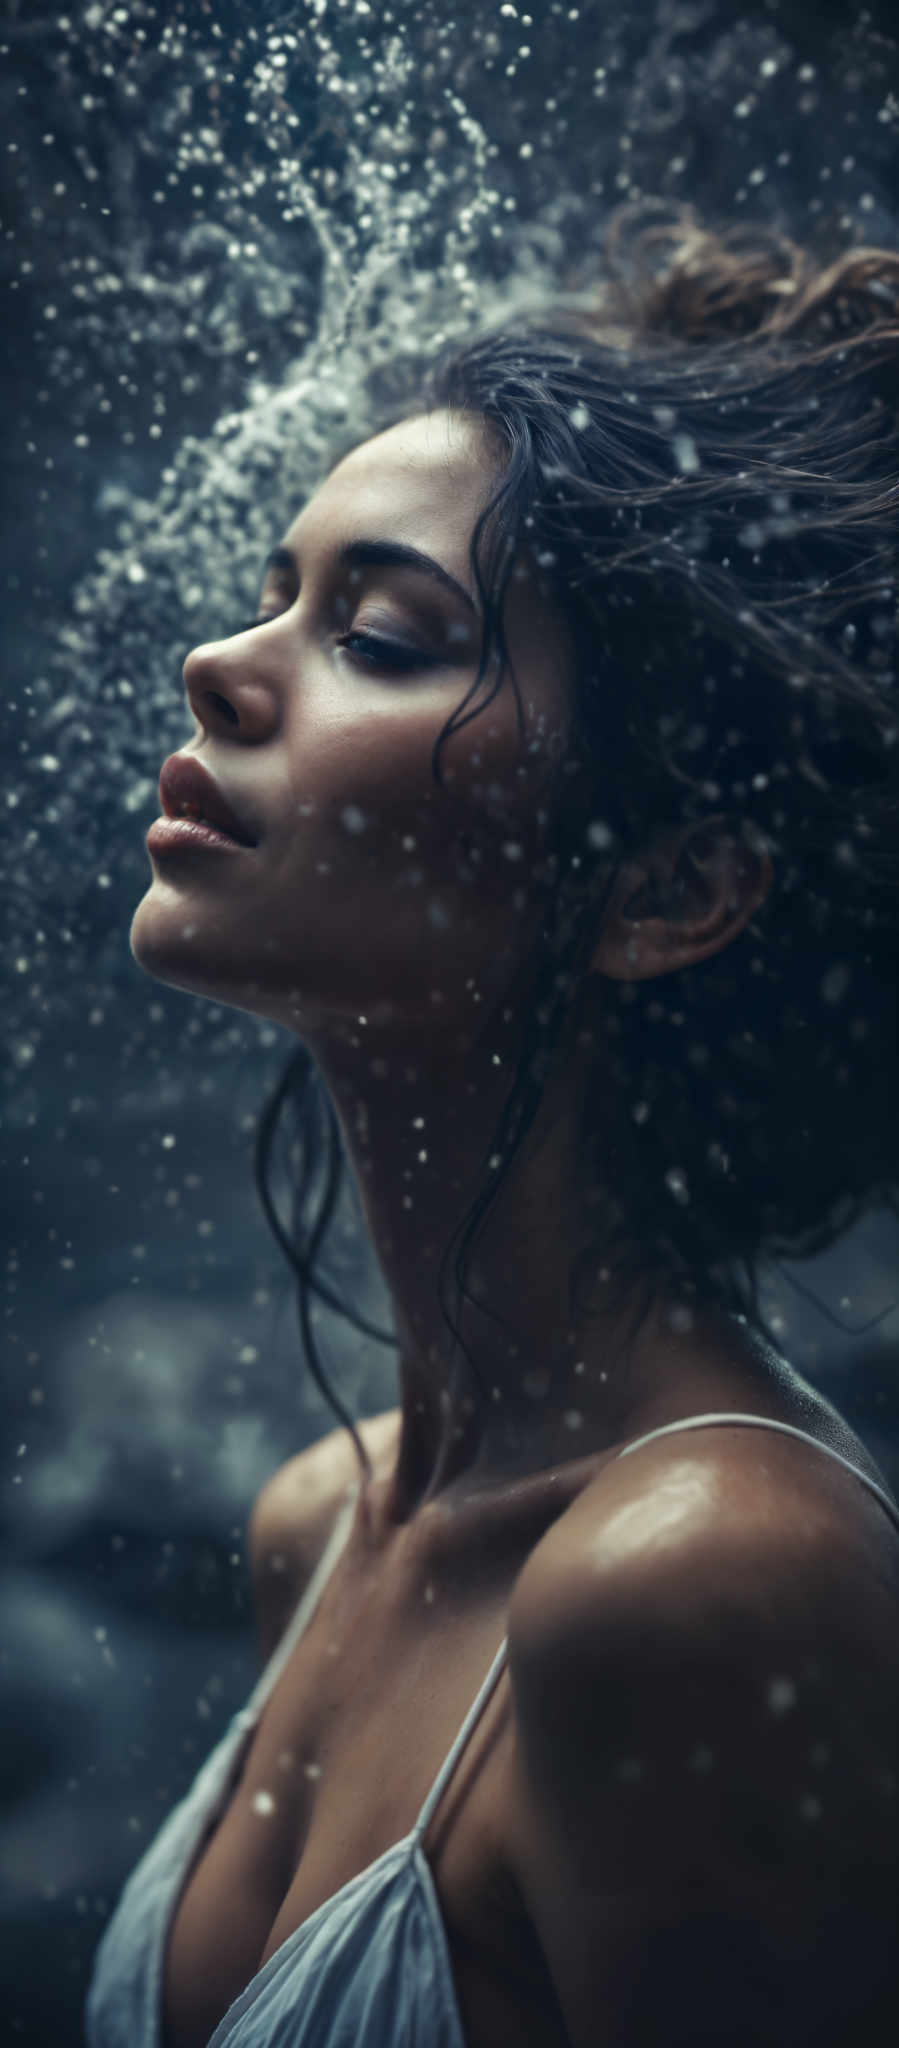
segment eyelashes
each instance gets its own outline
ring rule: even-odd
[[[351,633],[341,637],[336,643],[367,666],[402,673],[435,666],[435,660],[421,651],[376,635],[361,633]]]
[[[352,632],[339,637],[336,644],[347,652],[352,659],[371,669],[403,674],[439,666],[437,658],[417,649],[375,634],[360,632]],[[277,614],[255,616],[233,628],[235,634],[246,632],[273,622]]]

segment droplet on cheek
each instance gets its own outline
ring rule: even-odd
[[[357,805],[349,804],[344,807],[340,814],[341,823],[349,835],[356,836],[362,834],[366,829],[368,821],[363,811]]]

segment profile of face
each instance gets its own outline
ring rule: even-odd
[[[189,654],[183,679],[196,730],[180,755],[204,766],[256,844],[230,848],[172,843],[151,853],[153,879],[133,918],[130,947],[141,968],[164,981],[313,1034],[366,1021],[399,1035],[467,1031],[525,968],[534,942],[539,860],[548,811],[541,799],[566,749],[573,656],[568,626],[537,571],[516,566],[503,617],[524,723],[507,677],[491,703],[447,739],[440,757],[445,788],[433,778],[433,744],[477,674],[482,631],[469,560],[471,533],[492,489],[498,459],[482,422],[443,410],[407,420],[356,448],[335,467],[309,500],[266,565],[257,623]]]

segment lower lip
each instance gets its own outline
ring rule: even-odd
[[[160,817],[150,827],[144,840],[150,854],[181,851],[193,848],[213,848],[232,851],[247,851],[246,845],[217,827],[193,819]]]

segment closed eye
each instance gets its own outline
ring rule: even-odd
[[[421,650],[368,633],[354,632],[342,636],[336,644],[347,650],[353,658],[361,661],[367,666],[407,673],[415,669],[429,668],[437,665],[434,657],[426,654]]]
[[[405,673],[438,665],[436,658],[419,649],[370,633],[352,632],[338,638],[337,645],[347,650],[352,657],[369,667]],[[235,634],[256,629],[272,622],[279,614],[272,613],[245,621],[233,629]]]

